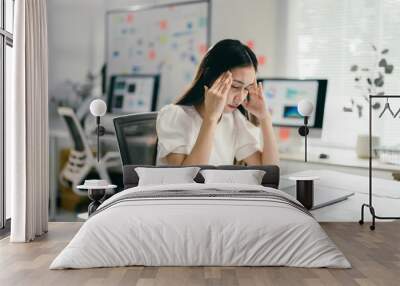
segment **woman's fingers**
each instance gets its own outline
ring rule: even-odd
[[[204,91],[206,96],[207,94],[209,89],[208,88],[205,84],[204,87]]]
[[[228,78],[224,85],[222,87],[220,91],[221,95],[224,96],[228,94],[226,93],[230,90],[233,80],[231,76],[230,78]]]
[[[212,87],[213,90],[218,90],[218,89],[221,84],[225,79],[227,75],[226,72],[224,73],[222,73],[213,84]]]
[[[220,85],[218,87],[217,93],[221,95],[223,94],[225,89],[228,87],[230,88],[230,86],[232,83],[232,76],[230,72],[228,71],[226,76],[222,82],[220,82]]]
[[[227,82],[228,78],[232,77],[231,76],[230,70],[220,75],[213,85],[213,91],[217,93],[219,93],[223,87]]]
[[[258,85],[259,89],[258,87],[258,94],[260,97],[264,97],[262,96],[264,95],[262,82],[259,82]]]

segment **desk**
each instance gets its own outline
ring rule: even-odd
[[[315,170],[311,169],[299,172],[289,175],[296,176],[318,176],[320,179],[315,182],[316,193],[319,187],[323,187],[327,189],[331,188],[332,191],[341,190],[355,192],[355,195],[350,197],[344,201],[310,211],[318,221],[348,221],[357,222],[360,218],[360,208],[363,203],[368,202],[368,178],[363,176],[353,175],[346,172],[340,172],[328,170],[315,169]],[[377,178],[373,180],[374,188],[373,199],[376,210],[379,215],[386,216],[398,216],[400,209],[400,182],[386,179]],[[293,183],[287,179],[288,175],[283,175],[281,179],[280,187],[288,186]],[[368,210],[366,214],[367,221],[372,220]]]
[[[362,159],[358,158],[354,149],[346,149],[330,147],[309,146],[308,159],[307,163],[304,162],[304,150],[299,149],[297,152],[284,152],[280,153],[281,164],[280,165],[282,174],[294,173],[306,169],[325,169],[346,172],[359,175],[368,176],[369,159]],[[373,172],[373,176],[376,177],[388,179],[393,179],[392,174],[394,172],[400,172],[400,165],[396,165],[383,163],[377,159],[372,159]],[[318,155],[322,153],[329,155],[329,158],[325,159],[320,159]]]

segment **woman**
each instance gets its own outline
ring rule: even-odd
[[[207,53],[201,62],[194,80],[187,92],[174,104],[167,105],[160,110],[157,120],[158,147],[157,164],[180,165],[217,165],[232,164],[236,161],[243,161],[248,165],[254,165],[279,164],[278,150],[271,122],[271,116],[266,106],[261,83],[257,84],[256,75],[258,62],[254,53],[246,46],[236,40],[226,39],[215,44]],[[259,128],[248,120],[248,116],[254,116],[259,123]],[[261,131],[263,145],[261,148],[259,131]]]

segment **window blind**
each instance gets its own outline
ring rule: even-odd
[[[355,145],[357,135],[368,133],[368,102],[363,98],[369,94],[366,88],[368,77],[375,79],[382,68],[378,68],[378,63],[381,58],[385,58],[388,64],[394,65],[393,74],[384,74],[384,84],[383,88],[386,94],[400,94],[400,0],[390,0],[372,1],[366,0],[287,0],[282,2],[286,9],[281,9],[282,15],[288,22],[280,29],[285,36],[281,35],[283,51],[279,60],[283,63],[282,68],[278,71],[282,76],[304,78],[325,78],[329,79],[323,131],[323,140],[338,145],[351,147]],[[400,118],[395,119],[387,117],[378,120],[376,114],[381,111],[376,109],[374,117],[374,132],[381,137],[384,144],[400,143]],[[400,100],[394,100],[390,103],[396,111],[400,107]],[[358,73],[350,71],[351,65],[358,65]],[[354,79],[359,72],[363,77],[358,83]],[[353,112],[343,112],[344,106],[348,110],[353,108]],[[361,68],[368,68],[370,71],[360,72]],[[361,117],[357,105],[362,106]],[[380,53],[385,49],[390,49],[385,54]],[[363,89],[357,88],[356,85],[362,86]],[[378,88],[375,92],[382,91]]]

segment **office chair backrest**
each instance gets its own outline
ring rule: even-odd
[[[79,152],[83,152],[91,150],[90,149],[85,136],[82,128],[77,117],[74,112],[73,109],[66,107],[59,107],[58,110],[59,115],[63,118],[66,124],[73,141],[74,149]]]
[[[156,161],[157,147],[157,139],[156,126],[157,112],[150,112],[148,113],[144,113],[121,116],[113,119],[115,129],[122,162],[123,165],[139,165],[137,164],[155,165]]]

